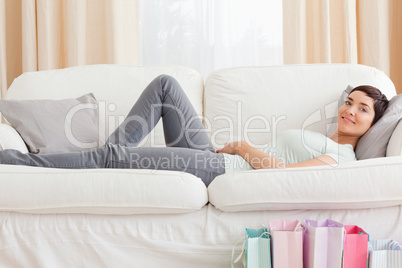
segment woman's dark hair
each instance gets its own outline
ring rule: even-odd
[[[389,102],[386,96],[377,88],[372,86],[367,85],[363,85],[355,88],[348,94],[350,94],[355,91],[359,91],[363,92],[369,97],[374,100],[373,101],[373,102],[375,114],[373,121],[371,125],[374,125],[382,116],[386,110]]]

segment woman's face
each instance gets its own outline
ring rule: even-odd
[[[339,109],[338,118],[337,120],[338,124],[338,132],[346,135],[358,137],[362,136],[371,126],[375,115],[373,99],[367,96],[364,92],[360,91],[353,91],[347,98],[344,105]]]

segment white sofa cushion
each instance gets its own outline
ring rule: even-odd
[[[116,214],[179,213],[198,210],[208,202],[206,186],[199,178],[187,173],[145,170],[119,170],[115,169],[79,170],[72,170],[0,165],[0,210],[36,213],[83,213]],[[131,66],[109,65],[91,65],[55,70],[24,73],[13,81],[5,98],[19,100],[55,99],[57,100],[78,97],[93,91],[99,105],[99,124],[106,137],[121,123],[145,87],[158,75],[165,74],[175,77],[182,86],[200,117],[202,112],[203,78],[199,73],[187,67],[173,66]],[[165,146],[162,128],[162,124],[158,124],[156,130],[142,142],[142,146]]]
[[[387,157],[350,162],[334,167],[329,166],[285,169],[261,170],[256,170],[245,172],[228,173],[217,177],[208,187],[209,201],[217,208],[224,211],[235,212],[239,211],[313,209],[355,209],[385,207],[402,204],[402,157]]]
[[[206,81],[204,98],[205,106],[204,114],[212,142],[216,148],[221,148],[226,142],[236,140],[245,140],[256,147],[265,145],[280,132],[287,129],[307,129],[325,134],[329,128],[332,118],[336,116],[338,100],[342,92],[348,85],[355,86],[366,84],[378,87],[389,99],[396,94],[394,84],[383,72],[368,66],[348,64],[314,64],[310,65],[292,65],[268,67],[244,67],[221,70],[215,72],[208,76]]]
[[[185,213],[201,209],[208,201],[207,190],[203,182],[199,178],[187,173],[149,170],[97,169],[87,170],[74,170],[30,167],[26,166],[0,165],[0,211],[12,211],[28,213],[80,213],[103,214],[151,214],[174,213]]]
[[[387,146],[387,149],[386,156],[398,156],[402,155],[402,120],[400,120],[395,129],[391,137]]]
[[[28,150],[23,140],[16,130],[12,127],[10,125],[4,124],[0,124],[0,150],[9,149],[13,149],[18,150],[23,153],[27,153],[29,151]]]
[[[26,72],[15,79],[9,88],[6,95],[6,99],[24,100],[51,99],[62,100],[60,99],[76,98],[88,93],[93,93],[98,101],[100,137],[104,139],[110,135],[124,119],[127,114],[146,86],[155,78],[161,74],[166,74],[175,77],[181,85],[188,96],[198,114],[202,115],[203,78],[199,73],[190,68],[178,66],[125,66],[104,64],[106,65],[92,65],[72,67],[63,69],[34,72]],[[161,121],[152,133],[144,139],[140,146],[148,146],[161,147],[165,146]],[[100,140],[100,146],[105,142]]]

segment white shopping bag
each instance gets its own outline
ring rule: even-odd
[[[303,254],[304,268],[342,268],[342,255],[344,235],[344,229],[342,224],[331,220],[305,220],[303,225],[305,230],[303,249]]]
[[[402,268],[402,249],[398,242],[397,242],[390,239],[386,240],[373,240],[369,241],[369,268]]]

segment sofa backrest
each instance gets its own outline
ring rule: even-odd
[[[202,115],[203,78],[199,73],[187,67],[175,66],[131,66],[109,65],[88,65],[55,70],[32,72],[25,73],[15,79],[7,92],[6,98],[19,100],[28,99],[58,99],[75,98],[93,92],[99,103],[100,123],[100,127],[101,137],[108,137],[109,135],[125,117],[145,87],[156,77],[161,74],[167,74],[176,78],[184,89],[196,110],[198,114]],[[164,146],[164,140],[161,122],[160,121],[154,132],[143,141],[142,146]]]
[[[14,80],[7,93],[6,99],[56,99],[75,98],[92,91],[99,102],[101,137],[107,137],[122,121],[142,91],[152,79],[161,74],[169,74],[177,79],[189,97],[198,114],[204,115],[204,123],[215,147],[220,148],[228,141],[245,140],[257,147],[265,145],[281,131],[293,128],[300,129],[305,128],[326,134],[336,114],[338,101],[341,93],[348,85],[355,86],[367,84],[380,88],[389,98],[396,94],[394,85],[383,72],[368,66],[348,64],[314,64],[310,65],[291,65],[271,67],[244,67],[219,70],[209,75],[204,84],[202,76],[193,69],[179,66],[140,66],[96,65],[80,66],[56,70],[24,73]],[[162,126],[159,122],[154,132],[143,141],[142,146],[164,146]]]
[[[236,140],[245,140],[257,147],[263,146],[275,137],[277,133],[287,129],[308,129],[325,134],[329,131],[331,124],[335,123],[339,96],[348,86],[371,85],[378,87],[389,99],[396,94],[394,84],[383,72],[368,66],[348,64],[314,64],[310,65],[292,65],[273,67],[244,67],[220,70],[209,75],[205,82],[204,105],[204,113],[206,125],[213,144],[218,148],[223,146],[226,142]]]

